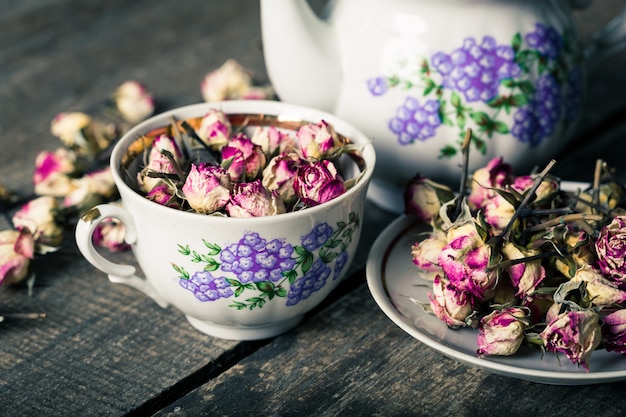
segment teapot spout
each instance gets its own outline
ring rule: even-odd
[[[281,100],[301,105],[305,105],[332,112],[335,106],[342,76],[337,43],[334,29],[328,21],[320,19],[309,6],[306,0],[260,0],[262,40],[264,57],[270,81]]]

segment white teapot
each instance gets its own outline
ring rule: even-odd
[[[571,14],[571,7],[586,7],[588,0],[338,0],[328,3],[326,18],[319,18],[304,0],[261,0],[261,20],[264,54],[269,77],[280,99],[321,109],[333,113],[357,126],[373,140],[378,162],[368,196],[381,207],[398,213],[403,210],[402,194],[407,181],[418,173],[456,187],[460,178],[461,144],[468,128],[473,132],[470,148],[470,171],[483,166],[494,157],[501,156],[520,173],[547,162],[565,145],[580,115],[584,88],[585,52]],[[624,28],[616,24],[604,38],[616,45]]]

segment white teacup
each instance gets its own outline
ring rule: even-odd
[[[205,103],[179,108],[156,116],[138,125],[125,134],[114,147],[110,162],[115,182],[122,198],[123,208],[110,204],[96,206],[79,220],[76,230],[76,241],[81,252],[90,263],[108,275],[112,282],[133,286],[151,297],[164,308],[170,304],[182,311],[193,326],[207,334],[225,339],[248,340],[268,338],[282,333],[296,326],[306,313],[322,301],[337,285],[345,274],[355,254],[361,231],[366,194],[375,163],[375,154],[368,138],[353,126],[325,112],[275,101],[227,101],[216,103]],[[129,150],[139,137],[171,123],[172,118],[183,120],[202,117],[211,108],[220,109],[229,115],[263,115],[273,117],[274,123],[280,126],[324,120],[334,125],[336,131],[362,147],[359,160],[343,155],[340,164],[347,180],[362,173],[357,184],[339,197],[315,207],[274,216],[249,218],[235,218],[206,215],[169,208],[149,200],[134,190],[123,178],[123,165],[134,177],[138,165],[136,149]],[[137,275],[135,265],[113,263],[105,258],[93,247],[92,236],[97,225],[106,218],[118,218],[127,228],[126,238],[145,277]]]

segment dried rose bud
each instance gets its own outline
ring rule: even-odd
[[[0,231],[0,285],[11,284],[17,283],[28,276],[30,261],[34,256],[34,239],[31,233],[26,230],[19,231],[13,230]]]
[[[35,193],[39,195],[49,195],[59,197],[67,195],[71,190],[71,179],[69,175],[76,171],[76,154],[65,148],[59,148],[53,152],[43,151],[38,153],[35,160],[35,167],[33,175],[33,180]]]
[[[559,185],[557,181],[549,178],[545,178],[538,187],[535,192],[536,196],[535,200],[538,201],[542,200],[548,197],[554,193],[559,189]],[[513,189],[521,193],[523,193],[531,188],[534,184],[536,176],[530,175],[525,175],[523,176],[519,176],[514,179],[511,185]]]
[[[58,138],[67,146],[71,148],[78,142],[86,140],[82,136],[82,131],[90,126],[92,122],[91,117],[84,113],[80,112],[69,112],[67,113],[61,113],[57,114],[51,123],[51,133]]]
[[[455,228],[448,231],[448,243],[440,253],[438,260],[451,284],[461,290],[469,293],[478,300],[485,300],[490,298],[498,279],[498,273],[487,269],[491,253],[491,248],[481,238],[473,222]]]
[[[243,134],[239,134],[232,138],[226,146],[222,148],[222,157],[223,165],[228,164],[227,170],[233,182],[244,182],[256,179],[262,172],[266,165],[267,159],[261,147],[255,144]]]
[[[175,164],[179,164],[182,159],[182,154],[180,149],[173,138],[167,135],[158,135],[154,141],[148,157],[148,163],[137,175],[137,182],[140,189],[147,193],[153,188],[162,182],[162,178],[152,177],[148,174],[151,172],[166,174],[174,174],[177,172],[176,168],[166,153],[167,151],[173,159]]]
[[[235,99],[241,99],[251,87],[252,83],[252,78],[250,72],[233,59],[229,59],[219,68],[208,73],[203,80],[201,84],[201,92],[203,97],[206,102],[221,101]]]
[[[126,231],[126,227],[118,219],[112,218],[107,218],[100,222],[95,229],[93,235],[93,241],[96,246],[103,247],[113,252],[122,252],[130,249],[130,245],[125,241]],[[119,205],[121,203],[110,203]]]
[[[523,297],[533,292],[539,286],[546,276],[545,270],[541,264],[541,259],[529,261],[524,261],[505,268],[516,290],[516,295]],[[521,248],[511,242],[507,242],[502,248],[502,253],[506,260],[518,260],[540,254],[540,251]]]
[[[527,324],[523,321],[526,317],[525,311],[520,308],[513,307],[500,310],[495,310],[480,320],[479,333],[477,340],[478,344],[477,355],[492,355],[509,356],[515,354],[521,345],[525,336],[524,331]]]
[[[262,176],[262,184],[270,191],[276,191],[284,202],[285,204],[290,205],[294,203],[298,198],[294,189],[294,183],[300,164],[300,157],[293,152],[288,154],[281,154],[271,159],[267,166],[264,170]]]
[[[603,207],[612,210],[616,208],[624,195],[624,188],[620,184],[613,182],[608,182],[610,183],[601,184],[598,191],[598,204]],[[578,197],[581,201],[576,204],[576,211],[584,213],[593,213],[595,208],[589,203],[592,203],[594,198],[592,190],[587,190],[578,194]]]
[[[603,345],[606,350],[610,352],[612,351],[621,353],[622,355],[626,354],[626,309],[620,309],[607,315],[603,319],[604,324],[602,327],[603,334],[606,340]]]
[[[180,209],[181,203],[179,199],[176,194],[176,190],[172,188],[169,184],[165,183],[161,183],[155,187],[147,193],[146,198],[159,204],[176,209]]]
[[[299,128],[296,133],[296,137],[299,142],[299,146],[302,154],[305,159],[316,160],[336,157],[340,152],[345,144],[345,140],[337,134],[332,125],[323,120],[316,124],[310,123]]]
[[[207,113],[203,117],[199,128],[197,131],[198,136],[203,140],[205,144],[213,148],[214,150],[219,151],[229,142],[232,131],[232,125],[225,113],[217,109],[209,109]]]
[[[76,207],[80,213],[87,210],[100,203],[105,202],[117,196],[117,189],[109,166],[108,167],[88,173],[80,178],[72,180],[72,190],[64,197],[63,204],[66,207]]]
[[[229,201],[230,195],[230,191],[232,187],[229,175],[223,168],[205,163],[192,164],[190,171],[183,186],[182,191],[190,206],[198,213],[211,214],[224,208]]]
[[[435,229],[429,237],[415,243],[411,249],[412,261],[421,271],[425,272],[423,278],[432,280],[437,275],[443,275],[443,270],[439,264],[438,261],[439,254],[447,244],[447,239],[446,234],[439,229]]]
[[[252,182],[234,184],[229,203],[225,206],[230,217],[257,217],[277,215],[285,212],[285,207],[281,199],[276,193],[268,191],[262,184],[260,179]]]
[[[586,265],[576,271],[576,273],[570,281],[577,282],[584,282],[589,298],[593,305],[600,306],[607,306],[626,302],[626,292],[619,289],[616,283],[604,278],[601,273],[590,266]]]
[[[56,136],[70,149],[88,157],[93,158],[101,152],[109,147],[113,140],[117,138],[117,129],[115,125],[95,121],[89,116],[80,112],[71,112],[67,113],[60,113],[55,117],[51,123],[51,133]]]
[[[14,227],[18,230],[27,230],[32,234],[36,244],[42,249],[37,251],[43,252],[53,248],[57,248],[61,245],[63,238],[63,228],[59,225],[55,219],[55,215],[59,209],[59,204],[56,198],[49,196],[44,196],[28,201],[19,211],[15,213],[12,219]]]
[[[151,93],[143,85],[136,81],[131,80],[123,83],[115,90],[114,97],[115,105],[121,115],[127,122],[135,124],[145,119],[153,114],[154,110],[154,99]]]
[[[272,157],[281,153],[287,153],[294,150],[295,142],[293,137],[287,133],[281,131],[271,125],[269,128],[257,127],[251,138],[252,142],[260,146],[268,157]]]
[[[310,206],[318,205],[331,200],[346,192],[346,188],[343,179],[337,171],[336,167],[329,160],[322,160],[305,163],[300,166],[294,181],[294,189],[298,197],[306,204]]]
[[[432,293],[428,294],[431,308],[434,314],[450,328],[458,328],[466,325],[464,320],[473,312],[472,296],[469,293],[459,290],[444,279],[438,276],[433,279],[433,286]]]
[[[570,278],[573,277],[577,269],[586,265],[592,265],[596,263],[597,259],[593,241],[589,235],[583,230],[578,230],[569,224],[567,224],[559,227],[559,233],[564,233],[562,241],[567,249],[566,253],[570,254],[568,258],[555,257],[554,262],[555,267],[565,276]]]
[[[505,186],[510,184],[513,179],[512,172],[512,166],[504,162],[502,157],[495,157],[485,167],[477,169],[472,176],[471,187],[471,191],[467,199],[468,203],[472,209],[479,209],[484,207],[489,199],[493,198],[496,194],[493,188],[498,188],[503,189]]]
[[[448,187],[430,180],[418,174],[410,180],[404,190],[404,194],[405,214],[415,215],[424,222],[429,222],[435,218],[439,213],[442,204],[454,199],[454,192]]]
[[[243,100],[270,100],[274,98],[275,92],[271,85],[267,85],[265,86],[250,86],[243,94],[240,98]]]
[[[499,194],[497,194],[488,200],[483,208],[483,212],[486,223],[493,227],[496,231],[500,231],[504,229],[510,221],[515,212],[515,207]]]
[[[615,282],[622,283],[626,283],[626,216],[616,216],[611,222],[600,230],[600,234],[595,243],[595,246],[598,258],[597,266],[608,278]]]
[[[579,311],[566,311],[556,316],[546,327],[540,334],[542,340],[546,351],[560,353],[564,354],[572,363],[583,366],[589,372],[589,360],[593,351],[598,347],[601,341],[601,330],[600,319],[597,313],[592,310],[581,310]]]

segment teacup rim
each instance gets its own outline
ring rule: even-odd
[[[285,220],[305,215],[313,215],[318,212],[326,210],[340,204],[354,194],[359,192],[371,182],[376,161],[375,151],[371,140],[359,129],[350,123],[328,112],[306,106],[278,101],[266,100],[229,100],[225,101],[207,102],[181,106],[157,114],[139,123],[127,131],[114,146],[110,158],[110,167],[117,186],[123,189],[125,194],[157,210],[164,210],[171,215],[175,212],[183,216],[198,216],[212,219],[217,222],[224,221],[271,222]],[[122,158],[126,154],[129,145],[139,138],[144,133],[164,125],[164,121],[173,116],[188,118],[201,116],[211,109],[217,108],[227,113],[249,113],[290,116],[301,115],[298,120],[314,122],[322,120],[332,123],[338,133],[350,138],[356,144],[362,146],[361,154],[365,162],[366,168],[359,181],[342,195],[322,204],[302,210],[271,216],[235,218],[237,217],[209,215],[167,207],[152,201],[139,194],[128,185],[121,175]]]

